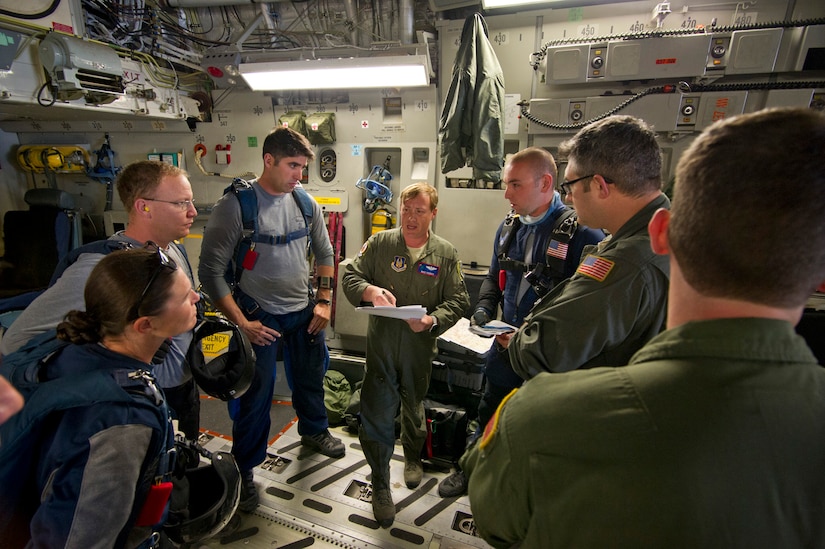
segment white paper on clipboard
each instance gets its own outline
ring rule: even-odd
[[[407,319],[421,319],[426,313],[426,309],[420,305],[409,305],[400,307],[390,306],[357,307],[356,310],[373,315],[406,320]]]

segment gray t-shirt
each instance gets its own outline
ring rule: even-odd
[[[285,244],[256,244],[255,251],[258,255],[253,268],[244,270],[239,285],[243,292],[256,300],[259,306],[269,313],[277,315],[299,311],[306,307],[308,302],[309,264],[307,257],[307,238],[302,237]],[[226,193],[214,206],[205,229],[198,269],[199,279],[206,293],[215,300],[230,294],[230,289],[224,278],[226,268],[242,235],[242,220],[240,203],[233,193]],[[306,223],[296,199],[290,194],[272,195],[263,190],[257,182],[253,182],[258,204],[258,230],[261,235],[283,236],[306,227]],[[312,203],[314,211],[310,228],[312,247],[316,265],[333,266],[334,254],[321,209],[313,199]]]

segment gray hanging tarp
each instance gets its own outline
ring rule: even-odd
[[[460,42],[452,72],[452,78],[441,116],[439,132],[442,174],[469,165],[473,166],[473,177],[496,183],[500,181],[504,158],[504,107],[505,89],[503,72],[488,37],[487,25],[481,14],[477,13],[465,20]]]

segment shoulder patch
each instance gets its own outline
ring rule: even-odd
[[[479,448],[483,449],[491,443],[497,433],[501,411],[509,399],[517,392],[518,388],[512,390],[509,394],[504,397],[493,415],[486,425],[479,444]]]
[[[368,241],[365,241],[359,251],[358,254],[359,257],[363,255],[366,251],[368,247]]]
[[[551,239],[548,245],[546,252],[547,255],[563,260],[567,259],[568,249],[568,244],[560,242],[554,239]]]
[[[391,263],[391,267],[394,271],[398,272],[402,272],[406,270],[407,266],[407,258],[404,256],[396,255]]]
[[[580,264],[576,272],[594,279],[600,282],[603,282],[611,271],[615,264],[614,262],[591,254],[586,257]]]

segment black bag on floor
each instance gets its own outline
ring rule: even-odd
[[[440,459],[455,462],[460,458],[465,449],[468,425],[468,418],[466,410],[459,406],[439,403],[425,398],[424,404],[428,427],[428,434],[424,457],[428,459]]]

